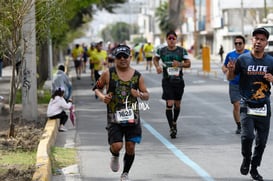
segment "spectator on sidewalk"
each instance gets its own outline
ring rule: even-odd
[[[60,87],[63,87],[64,89],[64,96],[65,100],[69,100],[72,94],[72,84],[68,76],[64,73],[65,69],[64,65],[59,65],[58,70],[54,76],[53,79],[52,83],[52,87],[51,91],[53,95],[55,91],[55,90]]]
[[[220,60],[222,64],[223,62],[223,58],[224,50],[223,45],[221,45],[218,53],[220,56]]]
[[[59,130],[60,132],[64,132],[68,130],[65,127],[65,123],[67,122],[68,118],[68,116],[65,111],[66,110],[70,109],[72,106],[72,101],[70,100],[66,101],[63,96],[64,96],[64,91],[65,91],[63,87],[58,87],[52,96],[48,105],[47,112],[47,117],[50,119],[60,119],[60,123]]]

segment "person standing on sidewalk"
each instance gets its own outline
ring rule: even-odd
[[[162,83],[163,93],[162,97],[166,102],[166,115],[170,129],[170,134],[171,138],[176,138],[177,130],[177,121],[180,111],[180,107],[181,101],[184,91],[185,86],[183,76],[183,71],[182,73],[183,68],[189,68],[191,65],[187,51],[183,48],[179,46],[176,46],[177,40],[177,34],[173,31],[169,31],[166,35],[167,46],[157,49],[155,56],[153,57],[153,61],[156,68],[157,73],[159,74],[163,72],[163,76]],[[160,58],[163,63],[163,69],[159,64]]]
[[[237,128],[235,132],[236,134],[240,134],[241,133],[240,114],[240,100],[241,98],[239,88],[239,80],[240,76],[238,75],[236,75],[236,77],[234,79],[229,81],[229,95],[231,103],[232,105],[233,103],[233,117],[235,122],[237,126]],[[228,70],[227,65],[229,61],[236,61],[236,60],[242,53],[246,53],[250,51],[246,49],[245,48],[245,39],[243,36],[239,35],[237,36],[235,36],[234,41],[235,50],[234,50],[230,52],[226,55],[224,63],[222,67],[222,70],[224,74],[226,74]]]
[[[115,57],[115,66],[104,71],[99,79],[93,89],[100,100],[104,102],[107,106],[107,120],[108,142],[110,145],[110,151],[112,155],[110,166],[113,172],[117,172],[119,169],[119,160],[120,152],[123,146],[123,136],[125,139],[125,153],[123,159],[123,171],[121,175],[121,181],[125,181],[129,180],[128,175],[135,158],[135,144],[140,143],[141,139],[142,133],[138,103],[138,99],[145,100],[149,100],[149,94],[145,85],[143,76],[136,70],[130,66],[131,56],[130,48],[126,45],[118,45],[113,53]],[[106,94],[102,93],[104,88],[106,88]]]
[[[240,169],[241,175],[246,175],[249,173],[254,180],[259,181],[263,181],[263,177],[258,172],[257,167],[259,167],[261,163],[263,154],[266,146],[270,128],[271,109],[270,100],[270,94],[271,84],[273,81],[273,57],[265,53],[264,50],[268,43],[269,33],[265,28],[255,28],[252,34],[252,48],[251,52],[240,55],[236,62],[230,61],[227,65],[228,69],[227,74],[228,81],[234,79],[236,75],[240,74],[239,87],[241,96],[240,115],[242,129],[241,136],[241,151],[243,159]],[[252,155],[252,146],[255,138],[255,147]]]
[[[223,58],[224,50],[223,45],[220,45],[220,48],[218,53],[220,56],[220,60],[222,64],[223,62]]]

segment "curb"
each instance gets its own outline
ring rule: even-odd
[[[36,170],[33,176],[32,181],[50,181],[52,173],[50,156],[49,156],[51,147],[55,144],[55,142],[57,134],[57,130],[59,123],[59,119],[48,119],[46,124],[45,127],[44,132],[38,146],[36,157]]]
[[[59,119],[48,119],[44,129],[44,132],[40,141],[37,149],[36,160],[36,169],[34,174],[32,178],[32,181],[51,181],[52,179],[52,170],[50,157],[51,147],[55,145],[56,139],[58,132],[58,128],[60,123]],[[69,64],[69,60],[65,60],[65,69],[68,70]],[[46,86],[50,87],[49,86],[50,84],[48,81]]]

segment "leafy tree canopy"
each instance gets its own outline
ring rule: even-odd
[[[66,38],[68,32],[72,32],[76,30],[80,27],[85,23],[92,20],[93,15],[96,10],[100,10],[104,9],[112,13],[114,8],[119,4],[127,2],[124,0],[75,0],[71,1],[67,0],[66,1],[62,0],[36,0],[37,12],[36,19],[37,17],[37,30],[40,34],[40,40],[42,41],[46,39],[48,35],[50,29],[50,33],[54,42],[58,44]]]
[[[169,10],[168,12],[169,7],[169,3],[168,2],[164,2],[166,3],[163,3],[157,8],[155,13],[156,21],[159,22],[159,27],[162,32],[167,32],[171,30],[175,30],[177,28],[177,24],[176,26],[175,24],[171,22],[171,20],[169,16]]]
[[[109,41],[113,42],[122,43],[127,40],[130,40],[130,35],[138,33],[139,29],[137,25],[131,25],[127,23],[123,22],[118,22],[114,24],[111,24],[105,27],[101,32],[102,37],[104,40],[105,41]]]
[[[36,16],[36,23],[37,39],[38,43],[47,41],[49,34],[53,40],[53,44],[59,44],[65,40],[70,33],[76,31],[80,27],[87,22],[92,20],[93,15],[97,10],[101,10],[105,9],[109,12],[113,13],[113,9],[119,5],[126,2],[128,0],[35,0]],[[5,0],[0,2],[0,28],[1,32],[0,39],[0,45],[2,40],[1,36],[6,37],[11,34],[12,29],[11,27],[14,22],[14,19],[18,19],[22,20],[24,15],[26,14],[22,14],[22,10],[18,11],[18,9],[22,9],[22,7],[28,7],[26,6],[21,6],[27,1],[23,0]]]

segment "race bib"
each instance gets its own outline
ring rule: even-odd
[[[77,61],[80,61],[81,59],[80,55],[78,58],[77,56]]]
[[[134,114],[133,109],[124,109],[116,111],[116,119],[117,123],[134,123]]]
[[[168,67],[167,70],[168,75],[171,76],[173,75],[178,76],[181,69],[178,67]]]
[[[249,115],[262,116],[266,116],[267,114],[267,106],[265,103],[264,106],[260,108],[249,108],[251,107],[247,106],[247,114]]]

